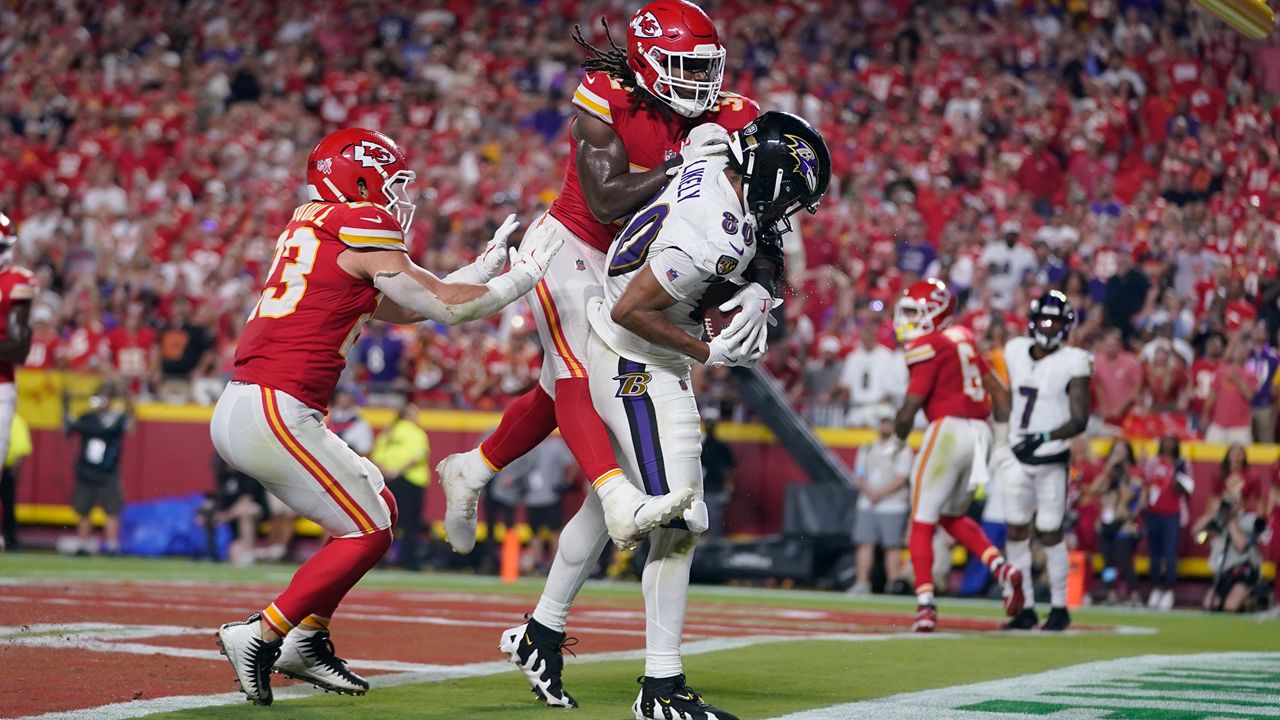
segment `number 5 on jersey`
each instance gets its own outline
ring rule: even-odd
[[[313,270],[320,242],[312,229],[308,227],[301,227],[291,231],[287,231],[279,237],[270,273],[262,294],[249,319],[262,318],[281,318],[295,312],[307,288],[307,277]]]

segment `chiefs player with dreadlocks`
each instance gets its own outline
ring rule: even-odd
[[[565,527],[543,594],[529,622],[503,634],[516,638],[510,658],[522,667],[538,698],[552,706],[576,707],[560,681],[565,622],[573,600],[610,536],[620,547],[632,547],[648,532],[683,513],[696,501],[689,489],[657,497],[645,496],[620,470],[605,426],[592,404],[585,363],[588,335],[587,298],[603,295],[606,254],[624,219],[662,190],[678,167],[699,157],[728,154],[729,133],[741,129],[759,114],[752,100],[721,90],[725,53],[713,23],[696,5],[680,0],[656,0],[645,5],[630,19],[625,46],[602,51],[586,43],[577,27],[573,38],[591,54],[582,64],[586,74],[572,96],[577,113],[569,132],[570,153],[562,192],[547,212],[530,227],[529,236],[549,234],[565,239],[564,247],[530,297],[545,354],[540,384],[508,407],[499,426],[477,449],[447,457],[437,469],[446,497],[446,537],[457,552],[469,552],[474,543],[477,499],[486,482],[499,470],[535,447],[557,427],[595,490]],[[770,301],[773,278],[782,270],[779,238],[760,238],[748,285],[728,304],[754,307]],[[761,313],[743,313],[742,322],[760,322]]]

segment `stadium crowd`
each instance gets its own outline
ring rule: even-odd
[[[1229,441],[1274,440],[1280,250],[1280,41],[1252,43],[1181,2],[721,2],[702,3],[718,22],[729,53],[725,87],[813,120],[832,148],[835,178],[826,206],[789,241],[788,331],[767,363],[815,423],[867,425],[904,387],[891,373],[871,381],[867,369],[895,352],[888,312],[902,284],[929,273],[962,292],[964,321],[978,331],[997,366],[1003,337],[1024,331],[1028,297],[1050,286],[1066,290],[1080,317],[1073,340],[1097,351],[1096,416],[1108,426],[1137,435],[1213,433]],[[569,38],[576,22],[597,45],[608,43],[597,19],[603,14],[621,38],[629,2],[428,0],[412,12],[382,0],[328,4],[231,2],[26,2],[4,8],[0,51],[0,205],[19,223],[20,261],[36,270],[41,286],[29,365],[120,375],[142,393],[166,400],[212,402],[230,369],[236,337],[273,249],[272,237],[302,198],[301,168],[314,139],[342,124],[377,128],[400,140],[418,174],[411,248],[424,266],[443,272],[461,266],[510,210],[529,221],[558,191],[568,150],[565,135],[581,51]],[[351,381],[364,392],[407,391],[421,405],[497,409],[535,381],[540,360],[531,318],[517,307],[498,322],[451,329],[370,327],[352,357]],[[745,416],[726,374],[701,377],[703,397],[732,419]]]

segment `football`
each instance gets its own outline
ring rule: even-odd
[[[737,314],[741,312],[741,308],[737,308],[728,313],[719,310],[719,306],[733,297],[741,287],[729,281],[720,281],[710,285],[702,297],[699,307],[708,339],[717,337],[732,321]]]

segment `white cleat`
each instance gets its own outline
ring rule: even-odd
[[[274,666],[275,671],[290,678],[307,682],[328,692],[352,695],[364,695],[369,689],[368,681],[350,670],[344,660],[336,656],[329,632],[323,630],[307,634],[294,630],[286,636]]]
[[[646,495],[629,483],[621,483],[618,488],[601,499],[607,531],[616,546],[624,550],[634,549],[645,536],[660,526],[682,515],[695,502],[695,492],[688,487],[660,496]]]
[[[456,553],[469,554],[475,546],[477,525],[477,504],[483,489],[493,475],[476,450],[465,453],[456,453],[447,457],[437,465],[436,471],[446,499],[444,523],[447,540]]]
[[[227,657],[235,673],[237,685],[250,701],[258,705],[271,705],[273,700],[270,678],[272,666],[280,653],[281,641],[269,642],[262,639],[258,629],[260,615],[255,614],[245,621],[228,623],[221,626],[217,634],[217,642],[223,655]]]

